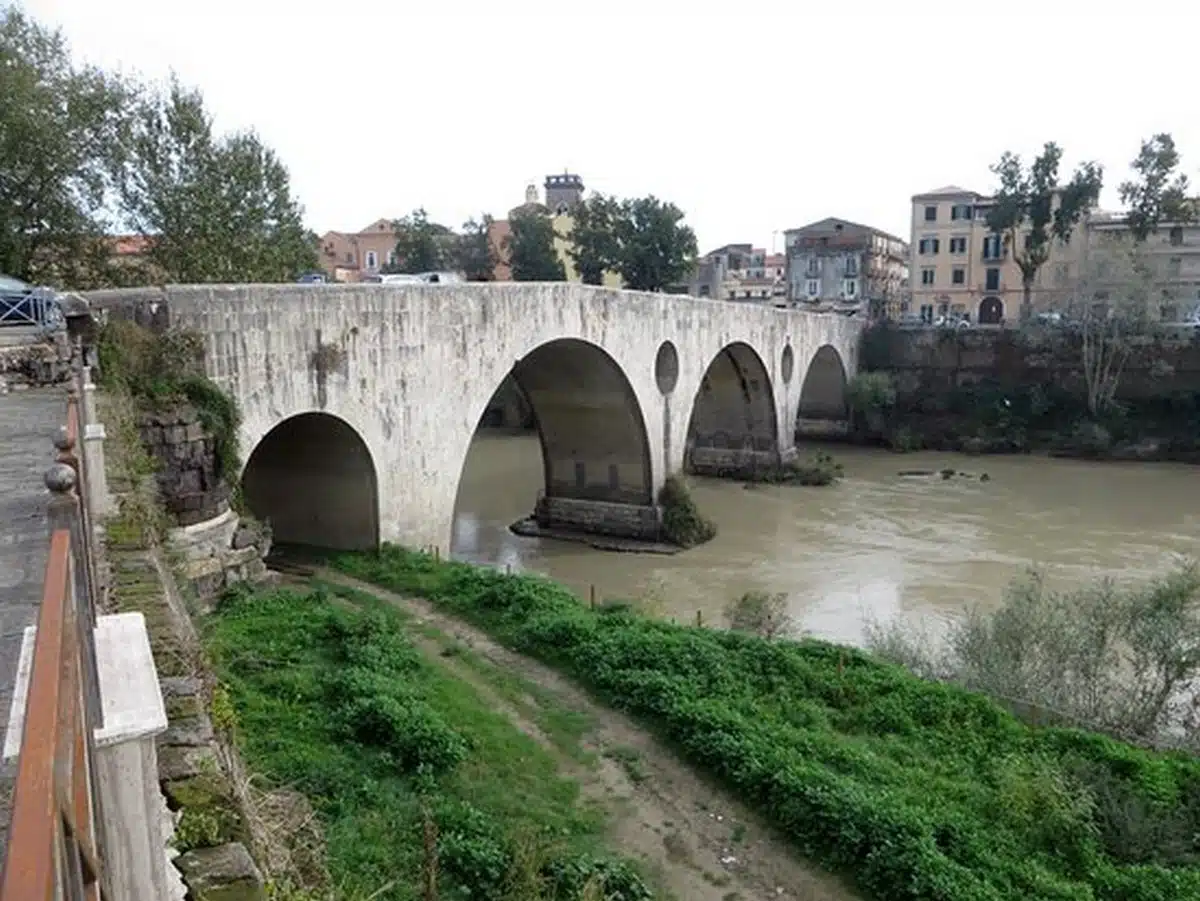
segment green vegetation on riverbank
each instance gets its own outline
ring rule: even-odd
[[[844,467],[829,454],[819,450],[807,460],[792,460],[776,466],[752,469],[745,474],[745,481],[752,483],[777,484],[790,484],[804,486],[824,486],[832,484],[844,476]]]
[[[557,667],[661,732],[691,761],[704,767],[766,813],[803,853],[853,877],[872,896],[890,901],[995,901],[1029,898],[1081,901],[1159,901],[1200,897],[1200,858],[1195,847],[1168,855],[1152,841],[1128,848],[1114,820],[1136,809],[1145,835],[1182,814],[1193,817],[1200,834],[1200,763],[1183,755],[1153,754],[1083,731],[1029,728],[986,698],[952,686],[929,682],[851,649],[814,641],[782,642],[643,619],[623,609],[590,611],[565,589],[540,578],[511,576],[385,546],[379,554],[342,554],[336,561],[343,570],[391,589],[422,596],[487,630],[515,648]]]
[[[309,796],[325,825],[329,871],[341,897],[398,901],[417,898],[575,901],[602,896],[610,901],[643,901],[652,895],[630,864],[604,854],[599,844],[604,819],[597,810],[580,802],[578,784],[559,775],[552,757],[493,709],[473,689],[427,659],[405,635],[410,626],[399,611],[356,595],[350,602],[326,593],[279,590],[265,593],[230,593],[204,625],[206,644],[236,709],[238,743],[250,769]],[[423,894],[423,880],[435,855],[439,894]]]

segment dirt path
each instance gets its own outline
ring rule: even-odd
[[[586,693],[549,668],[500,646],[480,630],[442,613],[424,600],[399,595],[324,568],[313,573],[320,580],[371,594],[410,613],[419,625],[428,625],[444,636],[442,641],[416,633],[410,636],[434,661],[468,683],[523,732],[556,757],[563,773],[580,781],[585,798],[600,804],[610,813],[612,847],[624,855],[645,860],[665,888],[681,901],[758,901],[765,898],[786,901],[855,901],[856,896],[832,877],[800,861],[760,818],[725,792],[700,777],[629,718],[592,700]],[[535,686],[566,708],[585,715],[591,724],[581,741],[581,751],[595,758],[586,764],[554,742],[527,712],[544,704],[531,690],[516,700],[497,691],[482,674],[447,649],[446,640],[457,641],[509,679],[508,684]]]

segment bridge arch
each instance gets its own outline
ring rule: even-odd
[[[832,344],[824,344],[817,349],[806,370],[801,389],[798,410],[798,418],[806,420],[845,420],[848,415],[848,386],[846,366],[841,354]]]
[[[380,541],[378,477],[370,450],[355,428],[338,416],[315,411],[296,414],[273,426],[254,447],[242,472],[241,483],[245,504],[257,518],[269,522],[275,542],[347,550],[374,549]]]
[[[705,474],[722,474],[732,466],[734,457],[740,459],[747,454],[767,454],[777,458],[779,447],[778,425],[774,390],[768,369],[757,351],[746,342],[734,342],[723,347],[707,366],[695,396],[688,425],[685,464],[693,471]]]

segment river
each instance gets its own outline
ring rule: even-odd
[[[587,596],[593,585],[601,598],[648,598],[656,613],[681,620],[719,622],[724,604],[748,589],[787,593],[792,614],[800,627],[819,638],[861,644],[866,619],[907,618],[935,629],[970,605],[997,605],[1007,584],[1031,563],[1044,567],[1051,584],[1067,587],[1110,574],[1122,580],[1153,577],[1181,555],[1200,556],[1200,468],[1181,464],[1099,463],[1025,456],[976,457],[934,452],[898,455],[881,450],[842,446],[828,448],[845,467],[845,479],[830,487],[758,486],[750,490],[735,482],[693,478],[694,496],[701,510],[716,521],[720,533],[710,544],[673,556],[607,553],[578,544],[518,537],[508,531],[509,524],[530,512],[543,480],[537,437],[480,431],[473,442],[460,483],[452,551],[457,559],[543,573]],[[970,474],[953,478],[901,476],[900,471],[947,469]]]

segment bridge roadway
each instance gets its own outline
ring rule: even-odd
[[[66,406],[63,390],[41,388],[0,395],[0,716],[6,730],[24,628],[35,623],[41,599],[48,551],[47,494],[43,481],[44,471],[52,464],[56,455],[51,440],[65,420]],[[0,763],[0,860],[6,845],[15,763]]]

